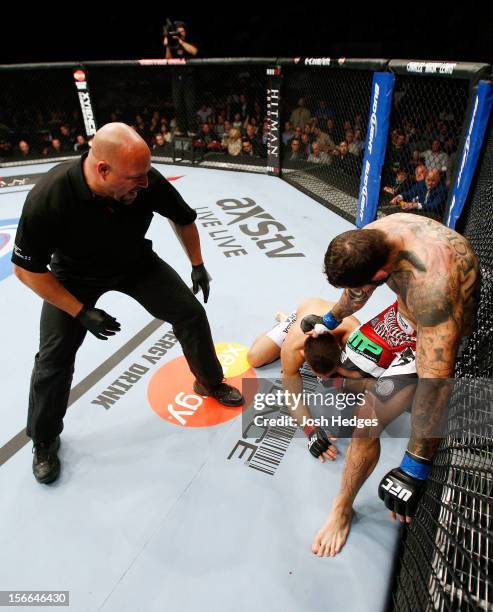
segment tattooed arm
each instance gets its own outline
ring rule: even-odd
[[[334,306],[331,311],[332,315],[339,321],[351,315],[362,308],[366,303],[377,287],[375,286],[368,285],[363,288],[346,288],[339,300]]]
[[[433,459],[437,449],[446,419],[451,387],[450,379],[454,376],[455,361],[461,334],[460,323],[462,316],[461,302],[453,285],[450,281],[445,282],[443,275],[430,282],[428,278],[426,283],[416,284],[410,288],[408,295],[408,305],[418,324],[417,335],[417,370],[419,382],[413,403],[411,420],[412,431],[407,450],[414,455],[428,459]]]

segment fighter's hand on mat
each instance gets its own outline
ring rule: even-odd
[[[201,288],[203,293],[204,299],[204,303],[207,303],[208,298],[210,290],[210,286],[209,282],[211,278],[208,273],[203,263],[193,267],[191,275],[193,293],[196,295]]]
[[[320,459],[322,463],[325,459],[332,461],[335,459],[337,454],[337,450],[331,441],[336,439],[331,436],[330,440],[323,428],[318,427],[308,436],[308,448],[313,457]]]
[[[312,314],[304,317],[301,321],[300,326],[303,332],[308,335],[312,337],[317,337],[323,334],[331,332],[323,323],[323,317],[316,315]]]
[[[117,320],[104,311],[100,309],[83,307],[76,317],[83,326],[100,340],[107,340],[109,336],[115,335],[121,328]]]
[[[337,448],[335,447],[333,443],[337,438],[331,436],[329,437],[330,445],[327,450],[322,453],[319,457],[319,461],[323,463],[325,459],[326,460],[333,461],[336,459],[338,452]]]
[[[410,523],[415,513],[420,499],[424,492],[426,485],[426,478],[416,478],[399,467],[392,470],[386,474],[380,483],[378,491],[379,497],[384,501],[385,505],[391,512],[391,518],[395,520],[398,515],[400,521]]]

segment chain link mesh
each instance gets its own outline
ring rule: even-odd
[[[216,65],[188,66],[139,66],[91,67],[88,77],[99,125],[112,121],[123,121],[134,127],[150,146],[154,157],[167,161],[201,162],[202,166],[219,167],[244,167],[264,171],[266,164],[266,130],[264,126],[266,81],[265,68],[257,66],[220,66]]]
[[[338,214],[354,223],[356,217],[357,202],[372,85],[372,72],[355,70],[343,71],[301,67],[289,67],[283,70],[282,147],[282,177],[289,182]]]
[[[78,154],[75,149],[76,139],[79,134],[84,134],[79,104],[71,68],[58,68],[53,70],[39,69],[12,71],[2,71],[0,93],[0,162],[6,162],[55,157]]]
[[[423,610],[479,611],[493,609],[493,591],[490,577],[493,571],[493,431],[492,423],[493,405],[493,257],[492,244],[493,226],[491,213],[493,164],[493,121],[490,121],[489,134],[463,227],[463,233],[471,242],[481,261],[482,282],[477,331],[470,338],[456,365],[455,375],[459,379],[451,402],[447,436],[442,442],[434,462],[427,489],[417,514],[409,529],[402,552],[394,597],[394,610],[401,612]]]
[[[406,210],[440,220],[444,217],[449,189],[452,183],[457,160],[457,152],[464,126],[469,92],[467,80],[458,79],[450,80],[420,76],[398,75],[395,82],[389,137],[383,170],[378,215]]]

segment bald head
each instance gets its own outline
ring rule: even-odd
[[[431,169],[428,173],[425,180],[426,180],[426,184],[429,190],[437,186],[440,182],[441,178],[440,173],[438,169]]]
[[[148,179],[147,175],[150,170],[151,153],[147,144],[130,126],[119,122],[113,122],[105,125],[97,131],[92,142],[92,146],[84,165],[84,172],[89,186],[94,193],[107,197],[111,197],[125,204],[131,204],[137,196],[138,192],[148,186]]]
[[[129,126],[123,123],[117,122],[113,122],[105,125],[96,132],[93,140],[91,152],[92,156],[98,161],[105,161],[116,166],[136,157],[150,157],[150,152],[147,144],[137,132]]]

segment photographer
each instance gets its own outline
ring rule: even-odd
[[[185,22],[177,21],[173,23],[168,19],[163,31],[164,35],[163,43],[166,49],[165,59],[190,59],[196,56],[198,52],[197,46],[186,41],[187,34]]]
[[[183,135],[196,132],[196,99],[192,67],[172,67],[172,95],[176,116],[177,130]],[[189,60],[196,56],[198,52],[197,46],[186,41],[187,35],[186,23],[179,21],[171,22],[168,18],[163,30],[164,37],[163,42],[166,50],[165,59],[174,59]]]

